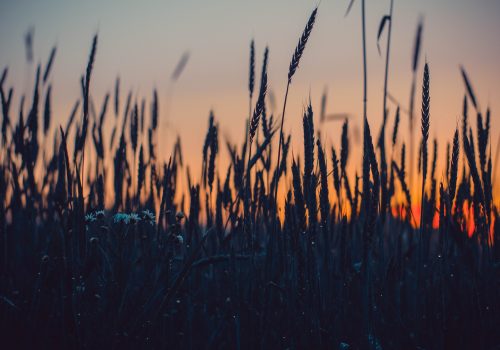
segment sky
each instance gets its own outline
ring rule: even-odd
[[[209,111],[213,110],[223,137],[235,142],[243,140],[245,119],[248,115],[248,62],[250,40],[255,39],[258,73],[265,45],[269,47],[269,87],[276,98],[276,115],[281,107],[286,85],[289,62],[309,15],[319,1],[293,0],[213,0],[209,1],[179,0],[120,1],[102,0],[0,0],[0,68],[9,67],[7,85],[16,87],[14,107],[22,92],[31,93],[35,66],[26,64],[23,37],[29,27],[34,26],[34,61],[45,65],[52,46],[57,45],[57,52],[51,76],[54,118],[53,128],[60,123],[64,125],[74,102],[81,96],[80,77],[85,69],[93,35],[98,32],[99,38],[90,94],[99,107],[105,93],[113,92],[116,75],[121,77],[122,102],[129,88],[138,99],[144,97],[150,100],[153,88],[158,88],[160,99],[160,156],[168,158],[177,133],[182,139],[185,157],[189,163],[199,164]],[[444,160],[445,142],[452,138],[455,127],[459,124],[465,90],[458,66],[464,65],[471,79],[481,107],[491,106],[493,153],[500,129],[496,116],[500,108],[500,0],[395,0],[389,74],[389,91],[400,103],[403,108],[407,108],[411,81],[411,62],[416,27],[420,17],[424,22],[422,53],[417,82],[420,87],[424,60],[428,62],[431,74],[431,139],[435,137],[440,141],[440,159]],[[327,113],[350,113],[353,117],[350,125],[361,125],[363,92],[360,1],[356,0],[348,17],[344,16],[349,1],[321,0],[317,20],[299,67],[293,79],[288,101],[285,129],[294,135],[294,154],[300,154],[302,112],[310,98],[315,111],[319,114],[321,95],[327,89]],[[385,59],[377,50],[377,31],[381,18],[388,13],[390,0],[366,1],[368,73],[368,117],[377,135],[382,117],[383,79]],[[327,146],[340,144],[340,122],[330,122],[321,127]],[[185,51],[190,52],[190,59],[178,82],[173,87],[169,76]],[[400,140],[407,142],[407,116],[403,114]],[[389,126],[393,124],[394,104],[389,103]],[[357,167],[362,163],[357,152],[350,161]],[[379,43],[385,54],[386,37],[384,33]],[[417,118],[420,110],[418,97],[416,105]]]

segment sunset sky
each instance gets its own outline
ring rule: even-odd
[[[58,49],[52,73],[54,124],[65,123],[72,105],[80,95],[80,77],[85,68],[93,34],[98,32],[99,40],[91,89],[91,94],[99,109],[105,92],[113,92],[115,77],[121,75],[122,103],[129,88],[139,98],[146,97],[149,103],[153,87],[158,87],[160,98],[161,155],[169,156],[176,132],[181,135],[186,159],[198,165],[209,112],[212,108],[221,127],[221,134],[234,142],[242,140],[244,122],[248,112],[248,61],[250,40],[254,37],[256,45],[257,73],[260,69],[264,47],[268,44],[270,50],[269,85],[276,98],[277,106],[281,106],[291,56],[312,9],[319,2],[302,0],[258,1],[235,1],[223,0],[201,1],[121,1],[5,0],[0,2],[0,69],[9,66],[8,86],[14,85],[16,92],[14,105],[16,112],[21,91],[31,94],[35,65],[29,66],[26,62],[23,37],[30,26],[34,27],[35,64],[39,62],[44,66],[52,46],[56,43]],[[455,127],[460,120],[464,87],[458,66],[463,63],[472,81],[482,108],[492,107],[492,152],[494,152],[500,130],[496,115],[500,109],[500,2],[492,0],[395,0],[389,91],[407,108],[411,81],[411,61],[416,27],[420,16],[424,19],[423,45],[418,80],[420,87],[424,59],[428,61],[431,73],[431,137],[440,139],[440,158],[444,159],[446,141],[451,139]],[[326,86],[328,90],[327,113],[347,112],[354,115],[353,124],[360,124],[362,113],[362,68],[360,14],[360,2],[356,1],[349,16],[343,17],[349,1],[322,0],[320,4],[315,27],[291,87],[285,129],[293,132],[295,154],[300,152],[302,110],[311,95],[314,110],[319,113],[321,95]],[[378,133],[382,112],[384,56],[379,56],[375,42],[380,18],[389,11],[390,0],[367,1],[368,99],[368,113],[372,128]],[[187,50],[191,56],[185,70],[173,90],[169,114],[173,129],[169,133],[164,123],[170,75],[180,57]],[[323,129],[327,144],[339,144],[341,123],[331,121]],[[406,139],[407,117],[403,113],[401,130]],[[389,102],[391,129],[395,106]],[[386,45],[385,34],[380,43],[383,53]],[[358,159],[350,158],[357,167],[362,163]],[[418,98],[416,111],[419,118],[420,107]]]

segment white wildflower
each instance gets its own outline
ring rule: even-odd
[[[88,223],[97,221],[96,220],[96,218],[95,213],[89,213],[85,215],[85,221]]]
[[[127,216],[129,216],[129,222],[133,224],[134,224],[140,221],[141,220],[138,214],[136,213],[131,213]]]
[[[118,213],[113,216],[114,223],[120,223],[122,222],[127,225],[130,224],[135,224],[142,220],[141,219],[139,215],[136,213]]]
[[[114,223],[120,223],[122,222],[126,224],[129,224],[130,220],[129,215],[125,213],[118,213],[114,215],[113,218]]]
[[[99,218],[104,218],[105,214],[104,210],[99,210],[94,213],[96,218],[101,219]]]
[[[156,219],[154,213],[148,210],[143,210],[142,213],[143,219],[153,226],[156,224]]]
[[[183,244],[183,237],[181,235],[177,235],[176,238],[178,244],[181,245]]]

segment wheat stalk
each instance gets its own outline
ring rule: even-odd
[[[289,68],[287,85],[285,95],[283,106],[282,113],[280,128],[279,142],[278,149],[277,164],[276,168],[279,169],[281,160],[281,155],[283,139],[283,129],[285,117],[285,113],[288,93],[292,78],[299,64],[300,59],[305,49],[305,46],[312,31],[316,18],[317,10],[318,8],[316,7],[311,14],[297,46],[292,57]],[[277,196],[279,181],[279,173],[275,184],[274,193],[275,209],[277,213]]]

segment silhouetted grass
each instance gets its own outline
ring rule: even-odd
[[[192,178],[189,159],[184,159],[180,137],[176,139],[171,156],[156,148],[161,112],[156,88],[149,98],[128,94],[124,102],[120,98],[120,78],[116,79],[113,97],[106,93],[98,110],[90,85],[93,64],[100,64],[95,35],[85,74],[81,79],[82,93],[62,125],[53,125],[51,75],[55,54],[54,47],[42,76],[38,65],[32,96],[23,98],[17,111],[11,103],[16,92],[5,67],[1,76],[2,134],[0,166],[0,340],[5,348],[173,348],[200,349],[225,348],[440,349],[490,349],[499,346],[500,302],[498,291],[500,256],[500,232],[499,209],[494,205],[491,121],[490,110],[482,111],[465,70],[461,68],[466,90],[461,131],[457,127],[446,151],[446,171],[438,171],[439,147],[434,139],[429,170],[428,138],[431,126],[429,68],[426,63],[423,73],[420,164],[422,188],[413,194],[406,169],[415,161],[406,157],[407,142],[397,133],[403,114],[397,106],[390,143],[384,142],[388,116],[386,108],[389,50],[387,46],[383,120],[376,145],[367,116],[363,116],[363,159],[349,171],[348,164],[353,146],[347,117],[338,136],[341,148],[332,147],[328,157],[324,132],[315,131],[315,122],[326,123],[326,92],[322,100],[320,116],[316,118],[310,102],[303,112],[303,154],[290,153],[291,136],[283,133],[287,93],[316,19],[317,9],[313,10],[290,62],[282,115],[275,116],[266,109],[268,49],[264,55],[259,94],[241,146],[220,138],[218,118],[211,111],[202,151],[201,178]],[[251,41],[249,88],[250,109],[255,85],[255,47]],[[416,77],[422,30],[419,24],[411,71]],[[170,79],[178,80],[188,58],[184,55]],[[477,125],[468,122],[468,99],[476,110]],[[222,141],[231,160],[226,168],[217,160],[225,155]],[[108,113],[114,113],[110,128],[103,127]],[[109,98],[114,98],[114,111],[108,111]],[[392,24],[392,1],[390,16],[381,22]],[[42,116],[40,110],[40,96],[45,96]],[[276,145],[279,153],[273,168]],[[85,143],[89,131],[93,142]],[[278,192],[280,180],[286,185]]]

